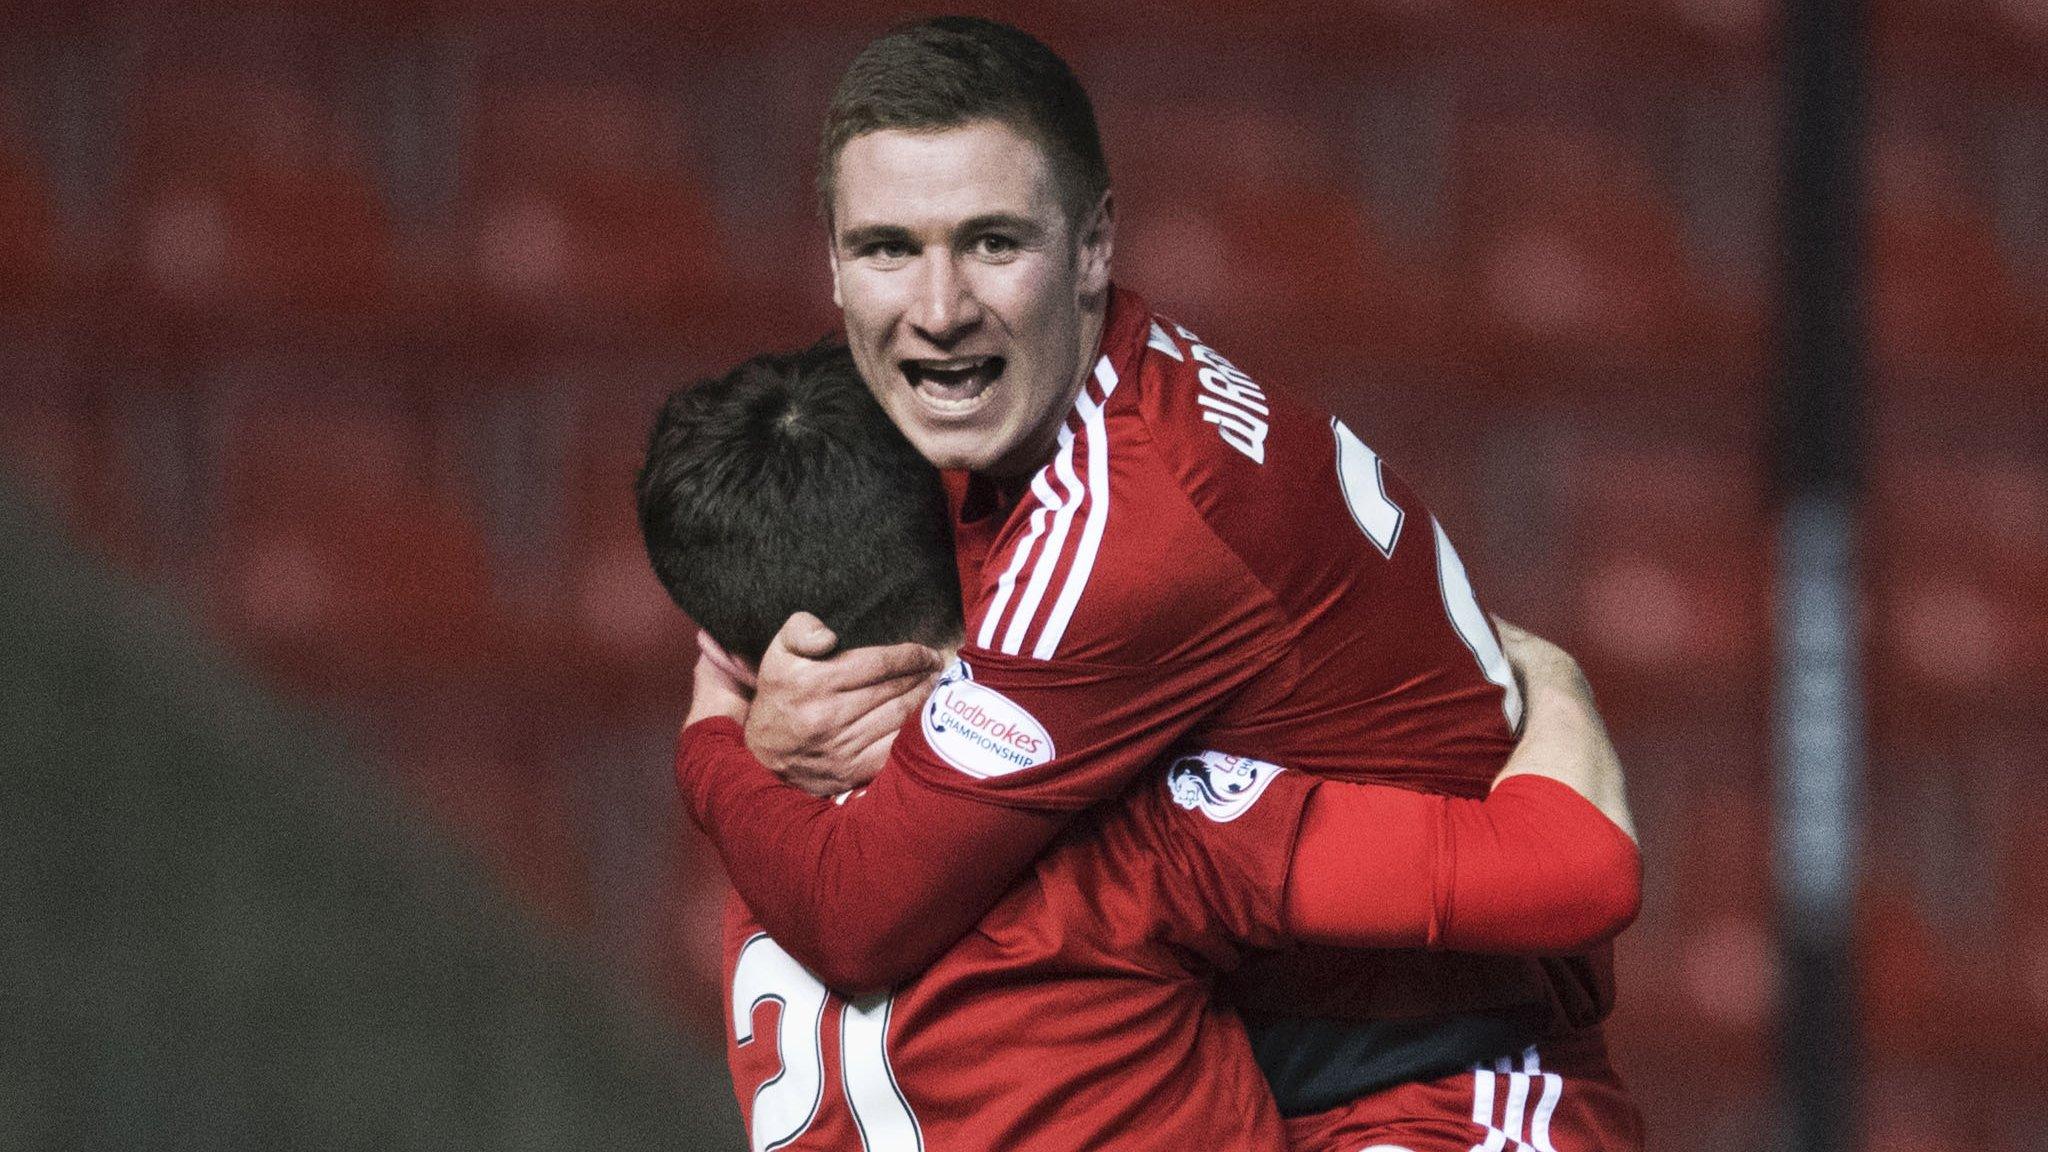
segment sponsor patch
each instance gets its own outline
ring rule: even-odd
[[[971,668],[957,658],[941,677],[924,710],[925,735],[932,748],[953,767],[975,778],[993,778],[1039,766],[1052,760],[1056,753],[1049,733],[1030,713],[1001,693],[973,682]]]
[[[1220,823],[1232,821],[1248,810],[1274,778],[1285,769],[1271,763],[1213,751],[1176,758],[1167,771],[1167,787],[1175,803],[1186,809],[1200,811],[1213,821]]]

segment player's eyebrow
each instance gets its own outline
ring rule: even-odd
[[[857,251],[880,242],[894,242],[910,245],[914,243],[908,230],[896,225],[874,224],[852,227],[839,234],[839,244],[844,249]]]
[[[972,217],[960,225],[958,234],[970,237],[993,231],[999,231],[1009,233],[1021,242],[1031,242],[1041,239],[1045,232],[1044,226],[1036,220],[1011,213],[997,212]]]

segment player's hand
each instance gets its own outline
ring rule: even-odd
[[[753,688],[745,669],[706,634],[700,632],[698,639],[700,654],[694,670],[691,705],[685,726],[715,716],[727,717],[745,725],[750,710]]]
[[[1536,774],[1561,781],[1585,797],[1633,839],[1637,837],[1625,796],[1625,782],[1620,761],[1594,704],[1590,686],[1576,661],[1560,647],[1495,617],[1504,652],[1522,688],[1525,710],[1521,739],[1495,783],[1516,774]]]
[[[789,619],[771,642],[759,666],[758,687],[746,721],[748,745],[765,765],[787,782],[813,795],[833,795],[868,782],[884,763],[896,732],[922,703],[943,663],[938,653],[918,643],[835,651],[838,637],[815,616],[799,612]]]

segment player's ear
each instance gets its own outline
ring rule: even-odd
[[[1077,256],[1079,261],[1078,290],[1083,297],[1092,297],[1107,291],[1110,281],[1110,270],[1114,244],[1115,222],[1115,206],[1113,190],[1106,189],[1093,208],[1084,219]]]
[[[738,688],[750,694],[758,687],[758,668],[733,655],[721,645],[707,632],[700,629],[697,638],[700,653]]]
[[[834,230],[829,218],[826,223],[826,247],[832,284],[832,298],[836,307],[845,308],[841,284],[840,265]]]

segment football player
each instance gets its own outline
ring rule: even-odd
[[[1542,771],[1547,760],[1618,797],[1619,771],[1591,713],[1555,660],[1535,670],[1527,737],[1485,802],[1325,780],[1216,751],[1183,755],[1069,829],[1005,898],[925,973],[889,994],[847,1000],[830,992],[733,901],[724,924],[729,1062],[754,1147],[1003,1149],[1285,1147],[1284,1127],[1237,1017],[1212,1001],[1210,979],[1252,948],[1281,948],[1300,938],[1357,946],[1572,950],[1611,937],[1634,913],[1636,855],[1629,835],[1569,787],[1516,769]],[[962,617],[940,481],[865,391],[844,348],[819,346],[799,355],[761,357],[672,398],[655,431],[637,494],[649,553],[666,586],[708,635],[693,717],[744,716],[745,700],[729,686],[747,681],[781,622],[801,608],[830,621],[843,643],[958,643]],[[995,741],[1018,742],[1013,723],[961,680],[940,681],[946,714]],[[737,723],[706,719],[687,728],[678,760],[746,758]],[[1566,1121],[1601,1099],[1602,1085],[1580,1085],[1563,1107]]]

